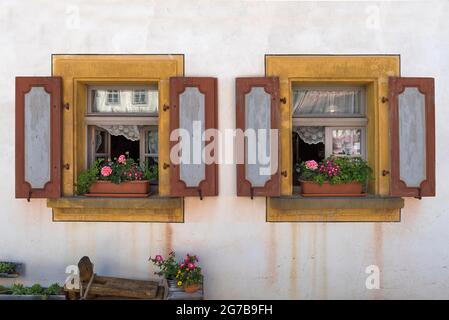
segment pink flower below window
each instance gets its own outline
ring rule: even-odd
[[[126,162],[126,156],[124,155],[120,155],[117,161],[117,162],[121,164],[125,164]]]
[[[112,172],[112,168],[108,166],[105,166],[101,168],[101,175],[105,177],[108,177]]]
[[[318,167],[318,163],[314,160],[308,160],[310,161],[306,161],[305,164],[306,168],[312,170],[316,170]]]

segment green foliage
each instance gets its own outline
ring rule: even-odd
[[[91,185],[96,181],[100,171],[100,165],[102,161],[101,159],[97,160],[94,166],[81,173],[78,178],[76,186],[76,192],[78,195],[82,195],[88,193]]]
[[[5,292],[9,293],[13,295],[42,295],[40,296],[56,295],[61,294],[62,288],[59,284],[55,283],[51,285],[51,286],[47,288],[43,288],[40,284],[34,284],[30,287],[26,287],[22,284],[18,283],[17,284],[13,284],[10,288],[4,288],[3,292]],[[2,291],[0,288],[0,292]]]
[[[58,283],[53,283],[53,284],[49,286],[46,290],[46,295],[56,295],[61,294],[62,288]]]
[[[158,164],[151,166],[146,166],[146,168],[144,174],[144,179],[149,180],[158,180]]]
[[[0,273],[2,273],[11,274],[16,273],[16,264],[11,262],[0,262]]]
[[[356,182],[364,183],[371,179],[371,175],[372,171],[365,160],[359,157],[330,157],[317,164],[318,165],[316,169],[310,169],[306,164],[306,162],[301,163],[297,168],[299,168],[300,176],[300,180],[307,181],[312,181],[321,185],[323,182],[327,181],[331,184],[338,184]]]
[[[174,252],[170,252],[169,257],[166,259],[162,259],[164,258],[160,255],[156,255],[155,259],[150,257],[150,259],[148,260],[152,261],[155,266],[158,267],[160,271],[154,273],[160,276],[162,276],[167,279],[175,279],[176,276],[179,268],[178,264],[176,261]]]

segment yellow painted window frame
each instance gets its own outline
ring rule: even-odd
[[[159,197],[169,196],[170,190],[169,168],[163,169],[163,163],[169,163],[169,109],[162,112],[162,105],[169,105],[169,77],[184,76],[184,54],[152,55],[140,54],[136,55],[52,55],[52,75],[62,77],[63,83],[63,103],[68,105],[70,109],[64,109],[63,116],[62,158],[63,164],[69,164],[68,169],[63,169],[62,178],[62,191],[63,197],[59,200],[48,200],[47,205],[53,209],[53,218],[57,221],[143,221],[183,222],[182,200],[176,198],[159,201],[152,199],[146,201],[127,199],[128,205],[123,206],[123,201],[119,210],[114,204],[120,200],[102,200],[102,215],[95,214],[101,209],[90,201],[74,198],[75,192],[74,186],[78,176],[86,167],[86,133],[84,119],[86,111],[86,93],[88,84],[132,84],[157,83],[159,91],[158,153],[159,153]],[[69,204],[72,204],[74,208],[71,212]]]
[[[382,174],[383,170],[389,171],[390,164],[389,119],[388,103],[382,101],[382,97],[388,97],[388,76],[400,76],[400,55],[265,55],[265,62],[266,76],[275,76],[280,78],[280,97],[286,97],[286,103],[280,105],[280,117],[281,121],[280,138],[281,157],[280,170],[288,173],[281,177],[281,196],[292,196],[293,192],[292,173],[292,118],[291,114],[292,94],[292,84],[310,84],[327,83],[361,85],[365,85],[367,89],[367,151],[369,164],[373,170],[373,179],[369,184],[369,192],[379,197],[388,197],[390,189],[390,182],[389,177]],[[267,221],[400,221],[400,208],[383,208],[381,214],[379,208],[339,208],[322,208],[329,210],[305,209],[279,210],[268,198],[267,203]]]

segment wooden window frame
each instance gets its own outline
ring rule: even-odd
[[[244,78],[236,78],[236,128],[245,132],[246,128],[245,121],[245,95],[251,91],[253,87],[260,87],[264,88],[265,92],[271,95],[271,107],[270,111],[271,117],[271,129],[278,130],[280,125],[279,122],[279,98],[278,94],[279,90],[279,79],[276,77],[246,77]],[[277,170],[265,184],[264,187],[252,187],[251,182],[246,179],[245,163],[237,164],[237,179],[236,183],[237,191],[237,196],[250,196],[251,198],[255,196],[276,196],[280,195],[280,158],[281,154],[278,150],[278,166]],[[244,147],[246,151],[246,140],[245,138]]]
[[[170,77],[170,133],[179,128],[179,95],[188,87],[196,87],[205,97],[205,130],[212,129],[218,129],[218,112],[217,89],[217,79],[209,77]],[[198,196],[202,199],[203,196],[214,196],[218,195],[218,165],[216,160],[213,163],[205,165],[205,179],[201,181],[197,187],[190,187],[186,186],[185,182],[180,179],[180,165],[171,163],[170,180],[170,193],[174,196]],[[170,141],[170,149],[176,145],[179,141]],[[213,142],[210,140],[205,142],[205,146]]]
[[[282,153],[281,162],[281,171],[287,173],[281,176],[281,198],[267,198],[267,222],[305,222],[309,221],[318,222],[325,222],[400,221],[400,213],[403,206],[403,201],[390,201],[390,178],[387,174],[390,170],[390,148],[388,96],[388,76],[400,76],[400,55],[275,55],[267,54],[265,58],[265,76],[278,76],[280,80],[280,96],[285,102],[281,108],[280,148]],[[366,126],[367,134],[367,140],[366,147],[369,165],[373,170],[373,178],[368,185],[368,190],[372,195],[364,199],[347,198],[345,202],[338,206],[334,205],[334,201],[321,201],[322,199],[306,199],[294,194],[292,180],[293,176],[292,155],[292,84],[300,84],[305,85],[329,83],[351,85],[364,85],[366,89],[367,122]],[[360,203],[366,203],[362,210]],[[299,205],[306,202],[307,206]]]
[[[183,200],[175,197],[170,198],[169,167],[164,168],[163,163],[169,163],[169,118],[170,110],[163,105],[168,106],[169,102],[169,78],[173,76],[184,76],[184,54],[139,54],[127,55],[105,54],[99,55],[95,54],[65,55],[52,55],[52,75],[62,77],[63,95],[63,102],[66,107],[62,113],[63,120],[62,137],[62,163],[65,167],[62,171],[62,197],[57,201],[47,201],[47,205],[53,209],[53,217],[55,221],[127,221],[164,222],[184,222]],[[75,186],[78,175],[86,168],[87,158],[86,138],[88,121],[93,121],[92,117],[86,117],[88,85],[119,85],[124,83],[134,85],[145,85],[157,82],[159,91],[158,104],[161,108],[157,121],[159,138],[158,149],[159,163],[158,167],[159,177],[158,194],[145,200],[112,198],[86,200],[82,197],[75,197]],[[109,123],[114,123],[114,116],[108,117]]]
[[[15,126],[16,139],[15,146],[16,150],[15,169],[15,174],[16,178],[15,187],[16,198],[25,198],[29,200],[32,198],[56,198],[60,196],[61,192],[61,136],[62,114],[61,92],[62,84],[61,78],[57,77],[16,77],[16,88],[15,99],[16,105]],[[50,157],[50,179],[44,186],[44,188],[33,188],[25,179],[25,94],[29,92],[33,87],[43,87],[46,92],[50,95]]]
[[[399,196],[420,198],[426,196],[435,196],[435,112],[434,89],[434,78],[413,78],[389,77],[389,93],[390,117],[391,149],[391,194]],[[408,187],[405,182],[400,179],[400,174],[399,161],[400,157],[399,138],[399,108],[398,97],[407,87],[419,89],[417,90],[425,96],[425,112],[426,136],[425,140],[426,144],[426,179],[422,181],[419,187]]]

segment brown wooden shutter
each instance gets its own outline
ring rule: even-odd
[[[170,194],[174,196],[212,196],[218,195],[218,167],[216,161],[207,164],[202,157],[201,151],[193,150],[193,145],[200,142],[202,150],[207,146],[212,147],[211,143],[219,143],[212,137],[205,137],[205,141],[201,143],[201,138],[197,135],[194,137],[195,132],[203,134],[206,129],[217,129],[218,123],[217,92],[217,79],[208,77],[172,77],[170,80],[170,134],[177,129],[181,129],[186,130],[190,144],[188,150],[181,150],[181,152],[172,153],[173,148],[178,145],[180,140],[170,141],[170,159],[171,163],[170,178]],[[182,161],[182,156],[186,156],[187,152],[191,153],[188,161]],[[210,152],[212,159],[217,156],[216,152]],[[200,127],[201,131],[195,131],[195,125]],[[174,162],[172,157],[176,158],[176,163]]]
[[[251,78],[236,78],[236,128],[244,132],[248,129],[265,129],[268,133],[272,128],[278,132],[280,119],[279,104],[279,79],[276,77],[255,77]],[[279,172],[280,162],[280,141],[279,137],[270,139],[270,146],[274,141],[271,139],[276,139],[277,145],[276,150],[266,149],[265,155],[270,157],[271,175],[261,174],[260,168],[267,164],[260,164],[258,158],[255,153],[259,146],[255,147],[250,147],[248,138],[245,133],[244,145],[243,148],[237,145],[237,157],[244,161],[238,161],[237,166],[237,196],[280,196],[280,176]],[[249,160],[252,154],[254,160]],[[260,140],[256,132],[257,141]],[[276,156],[276,162],[274,156]]]
[[[61,117],[61,77],[16,77],[16,198],[58,198],[61,193]]]
[[[435,196],[435,114],[434,91],[434,78],[412,78],[390,77],[389,84],[390,123],[391,153],[391,178],[390,193],[395,196],[416,197]]]

